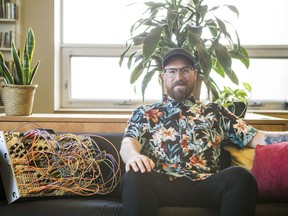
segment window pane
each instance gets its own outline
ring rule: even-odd
[[[142,2],[145,0],[115,0],[111,1],[89,0],[63,0],[63,43],[104,44],[124,44],[130,36],[129,34],[130,26],[140,17],[142,4],[136,4],[131,6],[127,6],[132,2]]]
[[[206,0],[206,2],[212,5],[220,5],[224,4],[231,5],[235,5],[239,12],[239,18],[233,13],[224,7],[217,13],[214,14],[223,20],[227,20],[232,23],[236,30],[237,30],[241,40],[241,43],[247,45],[277,45],[288,44],[288,15],[287,11],[288,7],[288,0],[277,0],[277,3],[270,4],[262,0],[216,0]]]
[[[74,100],[84,99],[89,100],[133,100],[142,100],[140,85],[137,85],[138,89],[136,89],[137,94],[135,94],[133,86],[130,83],[130,72],[124,66],[120,68],[119,65],[119,58],[105,57],[71,57],[71,99]],[[149,86],[153,86],[153,89],[148,87],[145,96],[146,98],[157,100],[161,99],[161,89],[158,83],[157,75],[156,75],[150,84],[149,82]],[[143,80],[140,78],[141,82]]]
[[[129,37],[129,31],[132,24],[142,16],[141,14],[145,11],[145,7],[141,4],[136,4],[132,6],[127,6],[133,2],[143,2],[146,0],[120,0],[108,1],[82,0],[80,4],[78,0],[63,0],[63,43],[105,44],[124,44]],[[266,4],[261,0],[216,0],[206,0],[205,2],[211,7],[214,5],[231,4],[237,7],[240,15],[239,18],[225,7],[217,13],[214,14],[222,19],[227,20],[232,23],[240,35],[241,43],[248,45],[275,45],[288,44],[288,28],[285,27],[288,25],[288,15],[287,11],[288,5],[288,0],[277,0],[277,4]]]
[[[238,61],[234,61],[233,65],[238,76],[240,83],[244,82],[248,82],[252,87],[252,91],[251,100],[266,100],[285,101],[288,94],[288,59],[251,59],[250,66],[248,70]],[[229,83],[229,86],[231,86],[231,82],[225,81],[224,83],[222,77],[213,72],[213,77],[216,81],[219,86],[227,85]],[[236,84],[233,88],[241,88],[244,86],[236,86]]]
[[[71,57],[71,99],[74,100],[124,100],[142,100],[140,85],[141,84],[137,83],[137,95],[134,91],[134,86],[131,85],[129,81],[130,73],[125,67],[119,68],[118,64],[119,58],[95,57]],[[252,91],[251,100],[266,100],[285,101],[288,94],[288,87],[287,83],[288,79],[288,59],[251,59],[251,64],[248,70],[238,61],[233,62],[234,68],[238,76],[240,83],[247,82],[251,84],[253,89]],[[146,91],[145,97],[154,100],[159,101],[161,98],[161,89],[156,76],[156,74]],[[228,78],[224,79],[214,72],[211,74],[221,89],[224,85],[228,85],[234,88],[242,88],[242,86],[231,86],[231,83]],[[201,99],[206,99],[206,95],[204,91],[202,91]],[[143,81],[141,77],[139,81]]]

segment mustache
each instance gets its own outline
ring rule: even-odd
[[[172,87],[174,88],[175,86],[180,85],[187,85],[187,82],[185,81],[178,81],[174,83]]]

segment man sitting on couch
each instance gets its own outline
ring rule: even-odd
[[[230,167],[220,171],[219,166],[220,146],[224,143],[232,143],[240,147],[249,146],[254,148],[258,144],[269,144],[273,142],[288,141],[288,132],[264,132],[256,129],[215,103],[203,104],[195,100],[192,94],[197,76],[197,69],[195,69],[193,56],[182,48],[176,48],[169,51],[163,58],[163,71],[162,75],[164,82],[167,96],[161,102],[137,108],[129,120],[121,146],[120,154],[126,165],[126,172],[123,177],[122,188],[122,194],[125,216],[157,215],[157,206],[166,206],[209,207],[220,209],[220,216],[254,216],[257,190],[257,184],[252,174],[247,170],[241,167]]]

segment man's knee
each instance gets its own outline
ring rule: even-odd
[[[146,187],[151,187],[151,178],[150,173],[148,173],[134,172],[133,170],[129,170],[131,171],[125,173],[122,177],[122,181],[121,183],[122,187],[121,188],[125,190],[125,189],[131,191],[141,191]]]
[[[251,172],[244,168],[239,166],[232,166],[234,167],[227,168],[227,170],[231,176],[233,178],[242,180],[240,179],[242,179],[255,182],[255,179]]]
[[[256,180],[250,171],[242,167],[240,167],[234,166],[236,167],[231,167],[226,169],[224,172],[226,172],[225,177],[226,178],[230,179],[230,181],[246,189],[255,189],[256,192],[257,190],[257,184]]]
[[[131,170],[127,172],[122,176],[122,181],[125,182],[130,182],[128,183],[135,182],[140,182],[147,181],[145,180],[150,177],[146,176],[148,175],[148,173],[134,172],[136,171]]]

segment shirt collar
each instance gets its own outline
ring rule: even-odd
[[[173,107],[191,106],[192,105],[196,103],[194,96],[192,96],[185,100],[181,102],[176,101],[171,99],[166,96],[168,95],[164,95],[163,98],[163,103],[168,106]]]

